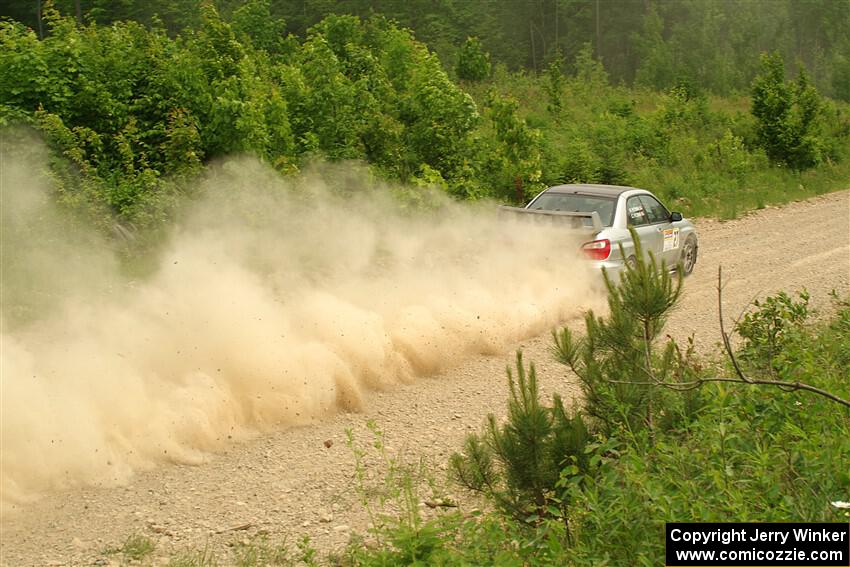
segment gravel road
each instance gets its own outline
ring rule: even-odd
[[[166,563],[169,556],[184,549],[209,547],[225,558],[230,545],[265,533],[272,542],[285,538],[291,543],[306,535],[323,552],[339,548],[349,540],[352,532],[362,532],[369,523],[354,489],[354,455],[346,445],[346,429],[362,444],[374,439],[366,423],[372,419],[384,433],[389,455],[421,455],[430,463],[437,478],[442,478],[448,456],[459,448],[465,433],[479,428],[488,412],[501,413],[506,395],[505,366],[513,361],[513,348],[499,355],[472,358],[437,376],[369,395],[363,413],[341,414],[320,423],[264,435],[228,448],[198,466],[165,465],[136,475],[128,486],[104,488],[93,487],[52,494],[3,514],[0,539],[0,562],[4,565],[83,565],[116,563],[121,556],[103,554],[106,547],[120,547],[129,535],[142,534],[156,542],[153,564]],[[718,340],[715,287],[718,264],[724,267],[726,313],[735,317],[754,296],[807,288],[816,306],[828,310],[830,290],[850,294],[850,191],[843,191],[778,208],[767,208],[733,221],[699,220],[701,247],[696,271],[686,282],[683,301],[669,323],[670,334],[681,338],[693,333],[699,350],[710,353]],[[567,399],[577,390],[565,372],[549,355],[550,337],[546,334],[518,344],[526,359],[536,363],[544,392],[559,391]]]

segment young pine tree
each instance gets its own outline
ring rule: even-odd
[[[507,373],[509,384],[508,417],[505,423],[499,424],[494,415],[489,415],[487,426],[481,434],[470,434],[465,441],[464,454],[453,454],[450,462],[453,475],[462,486],[482,494],[496,504],[500,509],[521,522],[535,522],[544,517],[554,515],[567,519],[568,501],[557,491],[564,469],[576,476],[587,468],[588,460],[586,450],[590,435],[580,414],[570,414],[557,394],[553,395],[551,406],[541,405],[536,371],[532,363],[527,370],[518,351],[516,363],[516,376],[509,367]]]
[[[567,327],[553,333],[555,358],[570,367],[579,379],[583,395],[583,410],[588,417],[595,432],[605,437],[624,435],[636,442],[645,431],[652,440],[654,429],[672,427],[683,414],[689,414],[698,403],[698,392],[681,395],[662,385],[688,380],[695,368],[690,363],[690,347],[683,353],[671,338],[661,349],[659,343],[667,317],[680,299],[682,287],[682,275],[678,270],[674,276],[664,263],[658,263],[651,253],[646,259],[634,232],[636,263],[623,272],[617,283],[605,274],[609,313],[604,319],[590,311],[586,316],[586,335],[579,339]]]

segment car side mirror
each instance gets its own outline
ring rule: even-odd
[[[671,212],[670,216],[670,220],[671,222],[675,222],[682,221],[683,219],[683,215],[679,212]]]

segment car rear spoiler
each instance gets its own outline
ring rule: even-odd
[[[522,215],[531,215],[524,218],[532,219],[539,221],[565,224],[571,228],[592,228],[586,225],[585,219],[589,219],[594,230],[601,231],[603,227],[598,212],[594,211],[590,212],[578,212],[556,211],[532,209],[504,206],[499,206],[499,214]]]

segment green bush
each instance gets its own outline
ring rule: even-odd
[[[493,196],[517,204],[523,204],[537,192],[543,188],[541,182],[541,135],[539,130],[531,127],[519,114],[519,102],[511,97],[504,97],[490,91],[487,98],[485,115],[488,119],[489,135],[480,142],[480,149],[483,153],[481,177]]]
[[[801,331],[801,325],[805,323],[809,316],[809,294],[803,291],[798,294],[799,300],[795,301],[785,292],[766,298],[763,302],[756,299],[753,303],[754,310],[745,314],[736,325],[736,330],[743,340],[740,355],[742,359],[750,362],[757,368],[766,368],[772,370],[778,370],[777,366],[781,364],[778,359],[794,339],[794,334]]]
[[[469,37],[461,47],[458,52],[458,58],[456,68],[457,75],[460,79],[470,81],[481,81],[489,77],[491,72],[490,56],[483,48],[478,38],[474,37]]]
[[[810,83],[802,67],[797,82],[789,85],[785,80],[784,62],[778,54],[762,55],[761,70],[752,85],[752,113],[757,121],[756,134],[758,142],[772,160],[785,164],[799,171],[814,166],[822,160],[822,142],[820,138],[820,121],[821,99],[815,88]]]

